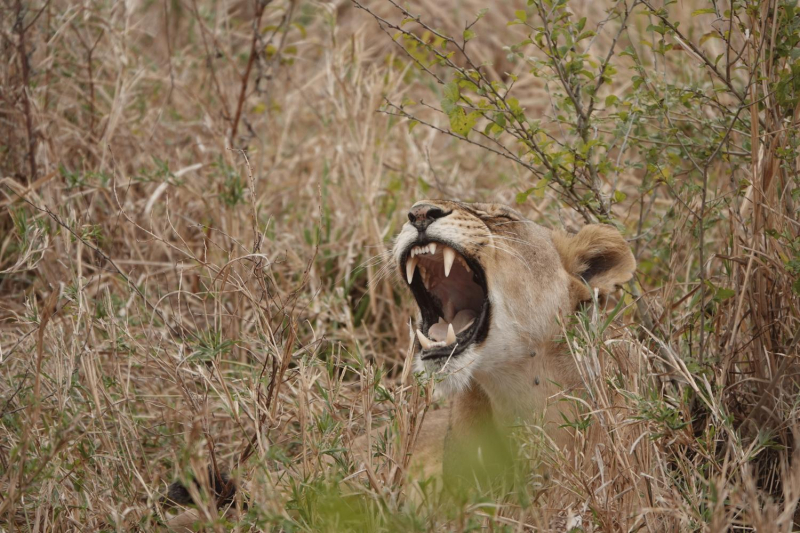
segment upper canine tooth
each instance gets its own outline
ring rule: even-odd
[[[451,322],[448,326],[445,342],[446,346],[452,344],[456,342],[456,335],[454,331],[453,325]]]
[[[444,265],[444,269],[445,277],[449,277],[450,272],[456,255],[455,251],[452,248],[446,247],[443,248]]]
[[[415,257],[411,257],[413,258],[408,259],[406,263],[406,272],[408,284],[411,284],[414,276],[414,272],[419,259]]]
[[[418,328],[416,331],[416,333],[419,341],[423,349],[428,349],[431,347],[432,341],[427,338]]]

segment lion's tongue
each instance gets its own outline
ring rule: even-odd
[[[456,314],[452,322],[453,328],[457,334],[467,329],[472,323],[477,315],[472,309],[463,309]],[[430,327],[428,335],[433,341],[445,341],[447,336],[448,324],[441,316],[438,323]]]

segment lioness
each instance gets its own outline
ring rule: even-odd
[[[394,244],[393,257],[419,308],[415,345],[415,368],[442,379],[436,386],[451,398],[449,409],[436,411],[426,416],[414,453],[414,462],[426,475],[442,473],[447,480],[480,474],[470,467],[507,463],[509,456],[505,436],[516,420],[538,420],[557,447],[568,448],[571,434],[559,427],[563,422],[558,405],[547,404],[563,390],[580,389],[583,384],[573,359],[559,339],[559,318],[573,313],[582,302],[590,301],[594,292],[602,299],[633,276],[635,260],[620,232],[608,225],[587,225],[574,235],[542,227],[503,205],[425,199],[415,204]],[[170,527],[177,530],[197,519],[197,514],[188,513],[170,521]],[[176,503],[191,503],[177,483],[169,491]],[[362,438],[354,444],[358,454],[369,453]]]
[[[545,433],[561,448],[569,446],[570,438],[557,405],[547,405],[562,390],[580,389],[582,382],[574,361],[562,343],[556,342],[560,329],[558,318],[573,313],[582,302],[590,301],[595,290],[600,300],[633,276],[636,262],[625,240],[615,228],[605,225],[587,225],[575,235],[543,228],[503,205],[431,200],[417,202],[408,213],[408,220],[394,243],[393,257],[419,308],[416,336],[416,368],[442,379],[436,386],[452,398],[450,413],[435,412],[422,431],[417,447],[426,472],[435,473],[441,457],[445,479],[473,475],[464,465],[504,460],[504,436],[515,421],[541,420]],[[448,416],[446,425],[437,419]]]

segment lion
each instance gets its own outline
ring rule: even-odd
[[[560,318],[568,316],[594,297],[602,300],[633,277],[637,262],[620,232],[610,225],[588,224],[576,234],[550,230],[523,217],[519,212],[502,205],[425,199],[414,204],[394,244],[393,258],[418,307],[415,346],[415,369],[437,378],[437,389],[450,398],[450,409],[433,412],[425,421],[417,445],[415,462],[428,474],[442,473],[447,480],[475,474],[464,466],[508,462],[507,434],[520,421],[537,421],[551,441],[561,449],[568,449],[573,436],[565,429],[560,405],[549,405],[561,392],[579,392],[583,384],[575,362],[560,339]]]
[[[536,421],[557,447],[568,450],[572,436],[563,426],[562,409],[550,401],[565,391],[577,392],[584,386],[574,360],[560,340],[560,321],[594,298],[603,300],[633,276],[637,262],[619,231],[610,225],[588,224],[575,234],[544,228],[504,205],[425,199],[414,204],[408,214],[408,220],[395,240],[392,257],[419,310],[415,329],[415,369],[435,378],[438,392],[449,398],[449,408],[428,412],[416,442],[412,462],[420,476],[457,480],[480,474],[479,469],[497,472],[496,467],[510,464],[512,454],[507,437],[518,421]],[[170,528],[180,531],[198,517],[189,513],[170,521]],[[178,483],[169,490],[178,504],[192,503]],[[354,452],[363,458],[369,452],[362,437],[354,442]]]

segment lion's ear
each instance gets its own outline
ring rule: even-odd
[[[631,279],[636,267],[636,263],[630,248],[618,230],[609,225],[591,224],[584,227],[575,236],[560,232],[554,232],[553,241],[561,257],[563,266],[571,277],[570,291],[575,303],[589,300],[593,297],[586,285],[598,291],[601,299],[614,291],[616,287]]]

